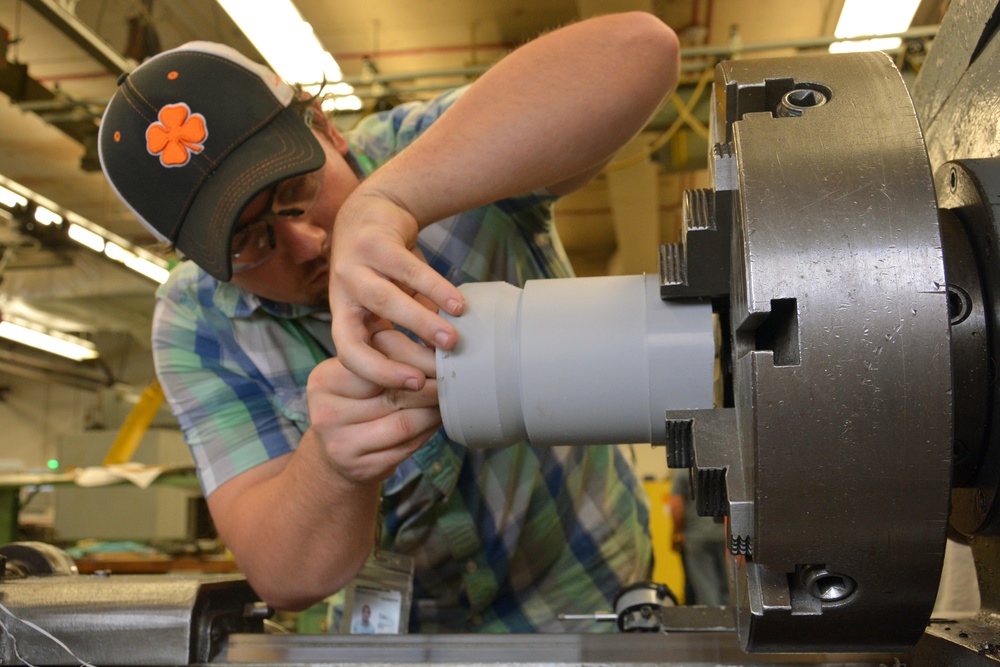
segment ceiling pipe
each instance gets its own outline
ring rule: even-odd
[[[356,88],[355,94],[364,99],[376,99],[387,94],[417,95],[445,90],[456,85],[454,81],[402,87],[390,84],[420,79],[449,78],[473,79],[488,71],[489,65],[389,74],[374,72],[362,77],[347,77],[344,82]],[[46,90],[47,95],[20,96],[20,107],[40,114],[49,122],[59,127],[85,145],[96,129],[91,124],[101,116],[102,101],[53,99],[53,95]],[[110,72],[116,75],[132,69],[135,64],[122,56],[75,16],[60,6],[56,0],[27,0],[28,4],[43,15],[84,49]],[[738,54],[786,49],[822,48],[841,40],[833,36],[748,44],[738,46],[728,45],[686,47],[681,49],[681,72],[698,72],[711,64],[703,59],[725,59]],[[904,40],[930,38],[937,34],[939,25],[922,27],[881,37],[897,37]],[[409,49],[408,53],[446,52],[468,47],[439,47],[426,49]],[[858,36],[850,40],[870,39],[874,36]],[[708,8],[710,21],[713,6],[709,1]],[[490,44],[480,48],[494,48],[502,45]],[[385,85],[390,85],[390,90],[379,89]],[[81,122],[87,124],[82,130],[78,127]],[[391,54],[380,53],[379,57]]]
[[[681,47],[681,58],[708,57],[706,56],[723,57],[745,53],[794,48],[798,49],[827,47],[833,43],[847,41],[865,41],[878,38],[922,39],[936,36],[940,26],[935,25],[916,28],[902,32],[884,35],[868,35],[843,38],[832,36],[750,44],[746,44],[736,47],[725,45],[697,47]]]
[[[130,71],[135,67],[135,63],[121,55],[90,28],[74,15],[63,8],[57,0],[26,0],[29,5],[45,17],[113,74],[118,75]],[[832,36],[741,45],[737,47],[728,45],[685,47],[681,49],[681,58],[724,57],[742,53],[797,48],[821,48],[840,41],[862,41],[878,37],[907,39],[928,38],[937,34],[939,25],[921,27],[888,35],[873,35],[839,38]],[[388,83],[419,78],[480,76],[489,66],[469,67],[406,73],[386,74],[376,73],[363,77],[350,77],[342,80],[348,84],[361,86],[376,83]],[[379,52],[379,58],[401,55],[429,54],[468,50],[468,46],[446,46]],[[512,45],[504,44],[476,45],[477,49],[509,49]],[[372,54],[338,54],[337,59],[364,58]],[[709,1],[707,20],[711,20],[713,5]]]
[[[63,8],[57,0],[27,0],[27,4],[49,21],[115,76],[131,71],[135,67],[135,63],[121,55],[95,32],[72,13]]]
[[[386,58],[419,56],[424,55],[437,55],[449,53],[463,53],[471,50],[482,51],[486,50],[511,51],[517,47],[518,43],[492,43],[488,44],[476,44],[473,48],[465,44],[449,46],[399,49],[385,51],[377,49],[370,51],[350,53],[338,53],[333,55],[338,62],[345,62],[351,60],[362,60],[373,58],[381,60]]]
[[[82,364],[75,364],[72,370],[66,365],[33,358],[13,351],[0,349],[0,372],[6,373],[27,379],[53,384],[66,385],[88,391],[95,391],[101,388],[110,386],[114,383],[106,373],[100,373],[95,370],[89,371]]]
[[[89,53],[114,75],[132,70],[135,64],[122,56],[76,17],[61,7],[56,0],[27,0],[28,4],[41,13]],[[703,62],[684,62],[685,59],[710,57],[725,58],[736,54],[794,48],[821,48],[845,39],[832,36],[814,38],[747,44],[736,47],[728,45],[685,47],[681,50],[681,70],[685,72],[696,71],[705,67]],[[344,77],[343,82],[356,87],[360,87],[426,78],[462,78],[477,77],[488,71],[489,65],[388,74],[369,73],[362,77]],[[66,101],[61,109],[57,100],[32,100],[30,110],[40,111],[50,104],[52,109],[64,110],[67,106],[93,106],[101,101]],[[937,34],[939,25],[917,28],[899,33],[878,36],[906,39],[929,38]],[[413,93],[430,92],[452,88],[454,83],[419,86],[402,89],[394,88],[391,92]],[[399,54],[440,53],[468,49],[467,46],[401,50]],[[845,41],[866,40],[876,37],[870,35],[849,38]],[[491,44],[477,46],[477,48],[500,48],[507,45]],[[393,52],[380,52],[379,57],[398,55]],[[337,58],[350,58],[358,54],[339,54]],[[358,95],[372,98],[380,95],[362,93]],[[708,6],[711,14],[712,8],[711,1]]]
[[[694,71],[705,68],[703,62],[682,62],[686,59],[710,57],[723,58],[743,53],[790,49],[823,48],[840,41],[861,41],[876,38],[924,39],[934,37],[939,29],[939,25],[921,27],[898,33],[875,36],[871,35],[846,38],[838,38],[833,36],[748,44],[736,47],[725,45],[690,47],[681,47],[682,71]],[[479,76],[489,69],[489,65],[451,69],[387,74],[375,73],[365,77],[347,77],[343,81],[353,86],[364,86],[374,84],[385,84],[422,78]],[[443,84],[438,87],[427,87],[420,90],[441,90],[452,86]]]
[[[103,109],[107,104],[109,100],[105,99],[99,100],[78,100],[58,98],[48,100],[26,100],[17,102],[19,108],[25,111],[41,112],[44,111],[63,111],[78,108],[99,108]]]
[[[490,67],[489,65],[480,66],[427,71],[389,74],[373,73],[363,77],[345,77],[343,82],[353,86],[362,86],[377,83],[389,83],[420,78],[448,77],[479,76],[486,72]]]

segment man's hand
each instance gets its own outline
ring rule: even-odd
[[[382,352],[374,342],[375,335],[395,324],[411,331],[431,346],[449,350],[454,346],[457,335],[454,328],[437,315],[437,309],[442,308],[453,314],[459,314],[464,306],[462,295],[455,287],[425,263],[416,248],[418,226],[414,217],[401,206],[381,196],[365,192],[363,187],[346,200],[339,213],[334,228],[330,296],[334,339],[344,366],[356,375],[382,387],[417,390],[425,386],[426,378],[433,377],[433,353],[430,354],[430,367],[421,367],[412,362],[395,360]]]
[[[393,473],[396,466],[428,440],[441,425],[441,417],[438,408],[436,380],[426,380],[434,375],[434,351],[414,342],[401,333],[392,329],[376,332],[370,337],[373,349],[387,358],[419,369],[426,382],[420,391],[411,391],[386,388],[362,378],[345,368],[336,357],[323,362],[312,371],[308,384],[308,399],[313,429],[322,441],[326,457],[334,472],[351,484],[368,484],[381,481]]]
[[[307,393],[312,423],[294,452],[290,452],[240,473],[217,488],[207,499],[219,533],[229,546],[258,595],[280,609],[302,609],[342,588],[356,575],[372,548],[377,518],[380,483],[394,471],[397,465],[432,436],[442,421],[437,406],[436,381],[430,380],[421,392],[387,389],[350,373],[335,357],[319,364],[309,376]],[[433,374],[434,353],[393,329],[373,335],[372,346],[386,357],[419,368],[421,373]]]
[[[455,214],[543,188],[556,195],[567,194],[594,177],[649,120],[678,80],[679,44],[675,33],[654,15],[642,12],[624,12],[584,20],[547,33],[513,51],[478,79],[415,140],[369,175],[342,203],[334,223],[330,296],[334,341],[343,364],[354,373],[383,387],[420,389],[426,377],[414,366],[386,359],[373,348],[372,336],[392,323],[412,331],[429,345],[450,351],[458,334],[434,310],[460,315],[464,303],[458,289],[413,255],[418,230]],[[413,295],[428,299],[435,309],[423,309]]]

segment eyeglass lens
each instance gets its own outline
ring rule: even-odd
[[[276,245],[276,241],[273,226],[277,219],[293,219],[304,215],[314,203],[320,190],[320,180],[315,171],[301,176],[282,181],[272,190],[267,208],[261,216],[244,225],[234,234],[231,245],[231,256],[234,273],[252,268],[264,262],[270,255]]]

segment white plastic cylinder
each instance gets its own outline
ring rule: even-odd
[[[712,407],[715,350],[711,306],[704,302],[660,300],[657,277],[639,275],[528,281],[523,290],[502,282],[465,284],[461,288],[467,303],[463,316],[447,318],[459,331],[458,345],[450,352],[437,351],[438,394],[445,428],[450,439],[473,448],[509,446],[527,438],[537,445],[665,443],[664,411]]]

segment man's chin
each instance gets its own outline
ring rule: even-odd
[[[317,297],[310,305],[317,307],[329,307],[329,296],[328,287],[327,289],[322,290],[322,294]]]
[[[300,305],[316,307],[329,307],[328,286],[320,290],[310,291],[309,293],[301,295],[301,297],[288,301],[292,305]]]
[[[321,290],[307,291],[300,291],[294,294],[278,294],[268,290],[248,290],[256,294],[257,296],[272,302],[296,306],[304,306],[329,308],[328,287]]]

